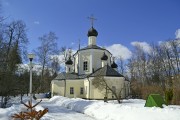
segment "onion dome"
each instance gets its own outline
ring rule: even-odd
[[[118,67],[116,63],[113,61],[113,63],[111,65],[112,68],[117,68]]]
[[[108,58],[108,57],[105,53],[104,51],[103,57],[102,55],[101,60],[107,60]]]
[[[88,37],[91,36],[96,36],[97,38],[98,34],[98,31],[97,33],[96,29],[93,28],[93,25],[88,31],[87,37],[88,35]]]
[[[73,60],[72,62],[71,57],[69,57],[69,59],[64,63],[67,65],[72,65],[73,64]]]

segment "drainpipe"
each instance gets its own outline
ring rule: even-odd
[[[88,98],[90,101],[90,83],[89,76],[87,77],[89,84],[89,93]]]
[[[64,91],[64,97],[66,97],[66,72],[65,74],[64,77],[65,75],[64,84],[65,84]]]
[[[75,63],[76,59],[73,54],[74,62],[74,70],[73,70],[75,74]]]

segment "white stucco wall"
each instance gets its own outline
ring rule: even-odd
[[[84,94],[80,94],[80,89],[81,87],[84,88],[84,80],[80,79],[82,80],[66,80],[66,96],[70,98],[76,98],[76,97],[80,98],[84,98]],[[70,87],[73,87],[74,89],[74,94],[70,94]]]
[[[52,96],[57,95],[65,96],[64,95],[64,81],[52,80],[51,83],[51,90]]]
[[[75,64],[74,62],[75,66],[74,64],[75,68],[75,72],[78,73],[78,69],[77,69],[78,67],[77,66],[79,65],[79,70],[80,74],[89,74],[93,72],[93,68],[94,70],[94,71],[102,67],[102,63],[101,58],[103,56],[104,52],[104,50],[96,49],[86,49],[88,50],[84,50],[80,51],[74,55],[75,59]],[[111,54],[107,51],[105,51],[105,52],[108,57],[107,64],[110,65],[111,65]],[[88,70],[86,71],[83,70],[83,62],[84,62],[87,61],[88,63]],[[79,60],[78,58],[79,56]]]
[[[92,83],[92,81],[94,78],[95,77],[91,77],[87,79],[73,80],[66,80],[66,94],[65,96],[71,98],[78,98],[95,99],[104,99],[105,95],[105,89],[103,90],[99,90],[99,89],[94,87]],[[117,93],[121,91],[121,97],[124,98],[128,96],[130,91],[130,86],[129,81],[125,81],[124,77],[105,77],[106,80],[109,86],[112,88],[112,86],[115,86],[116,88]],[[59,95],[64,96],[64,89],[65,84],[64,80],[60,81],[54,80],[51,83],[51,88],[52,96],[55,95]],[[74,89],[74,94],[70,94],[70,87],[73,87]],[[108,99],[112,99],[113,94],[110,92],[108,95]],[[80,90],[81,86],[83,89],[83,94],[80,94]]]
[[[110,85],[111,89],[113,85],[114,86],[116,87],[116,91],[118,94],[121,90],[121,97],[124,98],[125,98],[125,86],[123,85],[127,84],[124,79],[124,77],[105,77],[106,82],[107,81],[109,87]],[[106,91],[105,89],[103,90],[99,90],[99,89],[94,87],[91,82],[91,91],[90,98],[93,99],[103,99],[105,96]],[[110,92],[107,97],[110,99],[112,99],[112,96],[115,96]],[[91,79],[93,79],[92,77]]]
[[[85,98],[85,91],[84,84],[84,80],[66,80],[66,84],[64,80],[59,81],[57,80],[53,80],[51,83],[51,90],[52,96],[57,95],[65,96],[71,98],[77,97],[80,98]],[[73,87],[74,89],[74,94],[70,94],[70,87]],[[80,90],[81,86],[84,90],[83,89],[84,93],[82,94],[80,94]],[[66,91],[65,88],[65,83],[66,85]]]

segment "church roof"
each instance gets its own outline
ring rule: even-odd
[[[93,73],[88,76],[93,77],[100,75],[101,76],[106,76],[119,77],[125,77],[119,73],[111,67],[108,65],[107,65],[105,66],[104,67],[97,70]]]
[[[54,80],[59,80],[72,79],[82,79],[87,77],[87,75],[79,75],[76,73],[69,73],[63,72],[59,74],[58,75]]]
[[[89,77],[95,77],[101,75],[99,76],[104,76],[119,77],[125,77],[119,73],[111,67],[108,65],[107,65],[102,68],[100,68],[93,73],[88,75],[89,74],[85,75],[86,74],[82,75],[78,75],[77,73],[67,73],[63,72],[59,74],[58,75],[54,80],[67,80],[65,79],[72,80],[83,79]]]
[[[78,51],[89,49],[96,49],[105,50],[105,49],[100,47],[96,45],[88,45],[88,46],[81,49]]]
[[[94,49],[106,51],[110,53],[111,54],[109,51],[104,48],[102,48],[96,45],[88,45],[88,46],[78,50],[74,55],[73,56],[78,53],[78,51],[89,50],[90,49]]]

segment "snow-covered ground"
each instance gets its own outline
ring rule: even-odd
[[[94,119],[91,117],[87,115],[80,113],[77,112],[66,108],[58,104],[54,103],[54,101],[43,101],[42,103],[41,101],[41,106],[45,107],[43,108],[48,108],[49,112],[48,110],[48,114],[47,114],[41,119],[44,120],[97,120],[95,119]]]
[[[117,104],[117,102],[115,101],[111,101],[107,103],[102,102],[104,101],[89,100],[85,100],[77,98],[72,99],[59,96],[56,96],[50,99],[45,99],[35,108],[39,110],[41,109],[48,108],[49,112],[41,119],[44,120],[180,120],[180,106],[164,106],[164,108],[160,108],[154,107],[150,108],[148,107],[144,107],[145,102],[144,100],[136,99],[123,100],[121,104]],[[10,116],[17,112],[18,112],[24,109],[23,105],[17,104],[19,102],[14,102],[17,103],[8,108],[4,109],[0,108],[0,120],[6,120],[10,119]],[[18,99],[17,99],[13,101],[18,101]],[[33,101],[34,103],[37,101]]]

